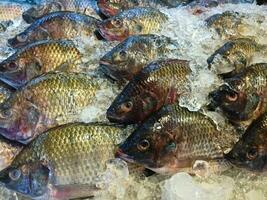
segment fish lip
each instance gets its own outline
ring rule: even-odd
[[[103,25],[100,23],[98,24],[97,25],[97,30],[99,33],[105,40],[110,41],[120,41],[120,42],[124,40],[126,38],[123,36],[119,36],[115,34],[109,33],[109,31],[105,29]]]
[[[101,13],[105,15],[106,17],[110,17],[115,15],[117,14],[119,10],[113,9],[106,5],[105,3],[106,2],[102,0],[98,0],[97,4]]]
[[[37,19],[32,16],[26,11],[22,14],[22,16],[23,20],[27,23],[29,24],[34,22],[34,21]]]
[[[117,74],[117,72],[113,69],[113,65],[108,63],[104,61],[102,63],[100,60],[100,64],[99,67],[100,71],[102,71],[105,75],[109,77],[113,80],[118,81],[120,80],[120,78]]]
[[[135,163],[135,162],[132,156],[126,155],[128,154],[123,153],[123,151],[119,148],[116,153],[115,156],[116,157],[121,158],[121,159],[131,163]]]

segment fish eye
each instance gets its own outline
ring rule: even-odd
[[[20,42],[26,42],[28,38],[26,34],[20,34],[22,35],[19,35],[15,38]]]
[[[15,62],[11,62],[8,64],[8,68],[12,70],[14,70],[18,68],[18,66]]]
[[[133,103],[131,101],[127,101],[129,102],[123,103],[120,107],[120,108],[123,112],[127,112],[131,111],[133,107]]]
[[[119,52],[120,57],[122,58],[126,58],[127,54],[126,51],[123,50]]]
[[[7,109],[9,110],[5,110],[2,112],[2,116],[5,118],[11,117],[12,113],[11,110]]]
[[[9,172],[9,177],[14,181],[18,180],[19,179],[21,175],[21,171],[17,169],[15,169]]]
[[[258,155],[257,149],[255,148],[250,149],[247,153],[246,156],[249,160],[254,160]]]
[[[234,93],[230,94],[228,94],[226,95],[226,99],[231,102],[235,102],[238,98],[238,94]]]
[[[144,151],[148,149],[150,146],[150,144],[148,140],[144,139],[137,145],[137,147],[140,151]]]
[[[122,26],[122,21],[118,19],[115,19],[111,21],[112,25],[113,25],[117,28],[123,27]]]

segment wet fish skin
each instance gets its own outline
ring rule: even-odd
[[[60,72],[54,73],[50,72],[34,79],[29,82],[15,93],[6,101],[0,106],[0,133],[7,138],[21,142],[26,144],[30,142],[34,137],[50,128],[60,125],[73,122],[78,122],[80,121],[79,117],[84,108],[91,104],[95,96],[96,92],[100,87],[98,82],[93,78],[86,74],[65,72]]]
[[[100,21],[92,17],[80,14],[74,12],[64,11],[56,12],[44,16],[37,20],[33,23],[23,32],[17,35],[13,38],[8,40],[9,45],[15,48],[21,47],[26,45],[32,42],[40,40],[51,39],[55,40],[64,39],[70,40],[75,38],[78,36],[84,36],[88,37],[93,35],[93,34],[96,29],[96,24]]]
[[[216,126],[212,120],[200,112],[192,112],[187,109],[181,107],[177,104],[167,105],[163,107],[149,118],[132,133],[120,146],[116,155],[121,158],[129,162],[135,162],[141,164],[150,169],[158,173],[175,173],[179,171],[184,171],[192,168],[195,161],[200,160],[208,161],[215,160],[219,160],[223,159],[223,151],[232,144],[234,140],[231,136],[218,131]]]
[[[221,86],[216,90],[210,93],[211,101],[214,107],[219,107],[228,119],[233,123],[239,126],[244,127],[248,126],[251,122],[259,116],[266,111],[267,107],[266,97],[267,93],[267,63],[257,63],[259,64],[254,64],[249,67],[244,69],[242,72],[231,78],[225,80],[226,83]]]
[[[95,8],[93,7],[96,7],[95,2],[90,0],[58,0],[56,1],[52,0],[54,1],[49,1],[44,4],[34,6],[24,12],[23,13],[23,18],[27,23],[31,23],[49,13],[60,11],[71,11],[87,15],[92,16],[97,18],[97,14]]]
[[[242,71],[244,67],[248,67],[251,63],[252,58],[255,53],[261,53],[267,52],[267,46],[261,45],[259,44],[254,40],[247,38],[239,38],[227,42],[221,47],[214,52],[208,59],[207,61],[209,65],[209,68],[214,68],[217,72],[219,74],[229,76],[234,75]]]
[[[4,83],[5,82],[0,81],[0,104],[1,104],[7,100],[12,94],[13,93],[15,92],[15,89]]]
[[[153,62],[148,65],[143,69],[128,83],[120,94],[116,98],[108,109],[107,112],[107,118],[112,122],[127,124],[139,123],[146,119],[147,117],[160,108],[165,104],[173,103],[177,100],[179,95],[186,91],[185,86],[187,82],[187,78],[186,76],[190,74],[191,70],[189,66],[189,62],[184,60],[172,59],[165,60],[161,60]]]
[[[13,20],[21,16],[24,10],[28,8],[29,6],[26,4],[18,4],[10,2],[0,2],[0,21],[6,21]]]
[[[145,66],[154,60],[158,59],[165,58],[175,51],[179,48],[179,44],[167,37],[149,34],[147,35],[139,35],[131,36],[115,47],[109,52],[103,56],[100,60],[100,68],[105,74],[113,79],[118,80],[130,80]]]
[[[110,18],[105,20],[98,24],[98,30],[102,37],[109,41],[122,41],[131,35],[150,34],[159,31],[162,27],[162,25],[169,19],[166,15],[162,13],[158,10],[153,8],[147,8],[135,8],[124,11]]]
[[[116,145],[123,141],[128,135],[127,131],[119,127],[113,125],[97,123],[91,123],[87,124],[79,123],[74,123],[55,128],[48,131],[39,136],[28,146],[20,153],[12,163],[10,167],[0,173],[0,182],[4,183],[7,188],[14,190],[30,197],[41,197],[48,189],[49,185],[56,186],[66,186],[88,184],[88,186],[94,186],[96,176],[104,172],[107,160],[114,158],[114,154]],[[19,171],[20,176],[16,180],[12,178],[12,174],[15,170]],[[90,188],[86,187],[88,191]]]
[[[267,137],[266,132],[267,134],[267,113],[265,113],[253,122],[246,131],[240,140],[233,148],[229,153],[225,155],[225,158],[229,160],[230,162],[238,167],[249,169],[249,170],[259,172],[266,172],[267,167],[266,156],[267,152],[266,151]]]
[[[0,63],[0,79],[17,88],[21,87],[29,81],[34,78],[42,74],[52,71],[81,72],[77,64],[81,62],[81,54],[72,41],[68,40],[43,40],[41,41],[33,42],[26,46],[17,50],[17,52],[12,55],[8,58]]]

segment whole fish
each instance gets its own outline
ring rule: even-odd
[[[215,124],[210,118],[199,112],[192,112],[187,109],[180,107],[177,102],[176,104],[166,105],[137,128],[120,146],[117,152],[117,156],[129,162],[135,162],[143,165],[147,168],[159,173],[175,173],[179,171],[190,171],[197,160],[208,161],[223,160],[223,153],[236,139],[230,134],[219,132]]]
[[[257,53],[266,54],[267,56],[267,46],[258,44],[254,40],[246,38],[238,38],[225,43],[223,46],[218,49],[209,57],[207,61],[209,65],[209,67],[214,69],[217,73],[222,75],[229,76],[233,75],[242,71],[244,67],[248,67],[251,63],[253,56]]]
[[[0,33],[3,32],[5,32],[9,26],[10,26],[14,23],[10,20],[6,21],[0,21]]]
[[[267,166],[267,162],[266,158],[267,150],[267,113],[265,113],[252,123],[244,134],[240,140],[233,148],[225,157],[236,166],[259,172],[265,172],[266,174]]]
[[[98,22],[98,20],[92,17],[86,15],[80,14],[73,12],[63,11],[59,11],[61,12],[56,12],[48,14],[37,20],[33,23],[23,32],[19,34],[13,38],[8,40],[9,45],[15,48],[25,46],[25,45],[35,41],[48,39],[52,39],[56,40],[61,39],[73,39],[80,36],[88,37],[92,35],[96,29],[96,25]]]
[[[5,82],[0,81],[0,104],[1,104],[7,100],[12,94],[13,93],[15,92],[15,89],[4,83]]]
[[[25,4],[20,4],[8,2],[0,2],[0,21],[6,21],[13,20],[21,16],[24,10],[29,8],[29,5]]]
[[[0,133],[9,139],[18,141],[22,143],[27,143],[39,134],[50,128],[60,125],[73,122],[79,122],[80,118],[79,117],[84,108],[91,104],[99,87],[99,83],[93,78],[85,74],[69,73],[65,73],[49,73],[32,80],[29,82],[22,88],[16,92],[6,101],[0,106]]]
[[[187,82],[187,75],[189,75],[191,71],[188,61],[175,59],[169,59],[165,60],[161,60],[153,62],[148,65],[142,70],[128,83],[120,94],[116,98],[111,105],[107,111],[107,118],[112,122],[120,123],[125,124],[129,124],[141,122],[147,118],[151,114],[156,111],[160,108],[165,104],[170,104],[176,101],[181,94],[185,92],[185,86]]]
[[[0,170],[2,170],[9,166],[12,162],[18,153],[22,150],[23,146],[21,144],[11,141],[8,140],[1,136],[0,137]]]
[[[103,14],[109,17],[117,14],[122,11],[137,7],[147,7],[158,8],[163,6],[168,7],[176,7],[180,5],[184,5],[190,2],[190,0],[128,0],[124,1],[104,0],[98,0],[97,3],[100,10]]]
[[[225,80],[226,83],[221,86],[210,94],[212,100],[211,107],[219,107],[229,120],[234,124],[244,127],[248,126],[253,120],[266,111],[267,107],[267,63],[258,63],[246,68],[240,73],[233,77]]]
[[[35,198],[44,196],[51,190],[52,195],[57,199],[69,199],[93,195],[98,188],[95,184],[97,176],[104,172],[107,160],[114,158],[115,147],[127,137],[128,133],[121,128],[110,125],[94,123],[86,124],[77,123],[73,124],[69,124],[49,130],[36,138],[33,142],[23,149],[21,153],[15,158],[10,167],[0,172],[0,181],[9,189],[13,190],[31,198]]]
[[[100,59],[100,68],[105,74],[113,79],[118,80],[130,80],[145,66],[154,60],[167,57],[178,50],[179,46],[177,42],[167,37],[154,35],[148,34],[150,35],[139,35],[131,36],[119,44],[115,47],[109,52]]]
[[[122,41],[131,35],[136,35],[154,33],[159,31],[168,19],[166,15],[162,13],[158,10],[153,8],[148,8],[142,7],[144,8],[135,8],[127,10],[122,12],[117,15],[105,20],[98,24],[98,31],[106,40],[111,41]]]
[[[77,64],[81,62],[81,54],[72,41],[66,40],[44,40],[40,41],[34,42],[24,47],[17,50],[17,52],[2,62],[0,64],[0,79],[15,87],[21,87],[30,80],[44,73],[51,71],[61,71],[78,72],[80,71]]]
[[[31,23],[49,13],[50,13],[58,11],[71,11],[87,15],[96,17],[97,18],[98,16],[96,12],[96,8],[97,6],[95,1],[91,0],[56,0],[58,1],[53,0],[49,1],[44,4],[34,6],[23,13],[23,18],[27,23]]]

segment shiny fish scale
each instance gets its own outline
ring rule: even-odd
[[[16,18],[21,16],[23,11],[23,7],[16,5],[9,4],[5,4],[0,2],[0,21],[14,20]]]
[[[19,154],[15,161],[11,165],[16,166],[30,162],[35,162],[43,158],[48,162],[52,169],[55,180],[55,184],[59,185],[81,183],[91,183],[97,174],[101,173],[105,168],[105,161],[114,157],[115,144],[116,145],[121,142],[128,135],[120,128],[102,124],[72,124],[60,127],[51,130],[41,135],[32,143]]]

